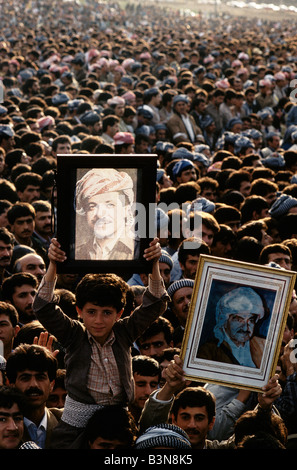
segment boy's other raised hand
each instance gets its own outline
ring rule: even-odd
[[[53,263],[62,262],[66,260],[66,256],[65,252],[61,249],[61,246],[55,237],[51,241],[50,248],[49,246],[48,254],[49,260]]]

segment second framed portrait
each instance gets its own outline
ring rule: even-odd
[[[57,237],[67,256],[67,261],[58,265],[58,272],[62,273],[85,272],[115,272],[120,275],[129,275],[133,273],[146,272],[150,271],[150,265],[143,257],[143,253],[154,233],[152,229],[154,224],[154,208],[156,189],[156,179],[157,157],[153,155],[70,155],[57,155]]]
[[[260,391],[275,372],[284,330],[292,296],[296,274],[290,271],[204,255],[200,255],[196,276],[181,352],[186,376],[192,379],[256,391]]]

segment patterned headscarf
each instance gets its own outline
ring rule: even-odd
[[[108,168],[107,169],[97,168],[89,171],[76,183],[76,212],[82,216],[85,212],[83,202],[96,195],[111,192],[121,191],[127,196],[130,206],[133,202],[134,197],[133,186],[133,182],[130,176],[126,172]]]

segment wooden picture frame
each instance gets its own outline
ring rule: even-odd
[[[259,392],[275,372],[296,276],[295,272],[275,268],[205,255],[200,255],[190,306],[181,349],[181,356],[186,377],[192,380],[246,389]]]

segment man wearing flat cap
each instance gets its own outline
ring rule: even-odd
[[[79,218],[76,224],[76,238],[75,259],[108,260],[124,260],[133,259],[135,255],[134,218],[132,211],[132,205],[134,201],[133,181],[128,173],[109,168],[105,169],[97,169],[90,169],[82,178],[77,181],[76,188],[76,212]]]

